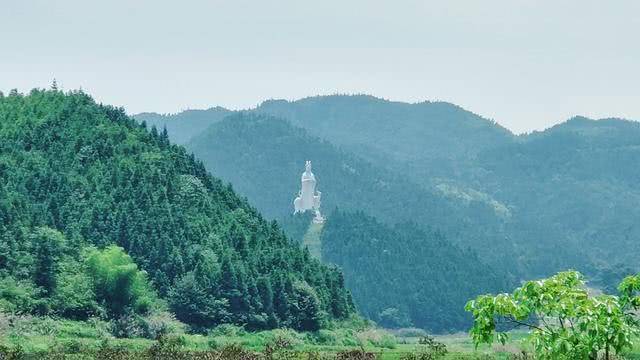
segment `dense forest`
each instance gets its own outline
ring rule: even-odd
[[[634,220],[640,215],[640,210],[636,205],[639,194],[635,186],[639,180],[637,160],[640,156],[640,126],[638,122],[615,119],[592,120],[582,117],[576,117],[544,131],[516,136],[493,122],[450,104],[439,102],[405,103],[388,101],[369,96],[317,96],[294,101],[265,101],[256,111],[283,117],[314,135],[339,145],[381,167],[389,168],[400,174],[411,174],[413,182],[429,188],[436,188],[454,199],[485,198],[504,206],[510,215],[502,228],[502,234],[515,244],[519,266],[523,271],[523,278],[545,276],[567,268],[578,268],[587,273],[595,274],[617,264],[631,263],[638,255],[638,247],[633,244],[640,235],[640,229]],[[496,252],[493,248],[487,253],[482,252],[484,245],[470,243],[484,258]]]
[[[300,176],[305,159],[313,159],[324,208],[328,213],[335,207],[350,211],[363,211],[384,220],[387,224],[406,223],[409,219],[424,226],[436,224],[461,237],[475,236],[480,237],[490,233],[483,224],[469,222],[473,213],[485,212],[493,225],[499,219],[493,207],[483,202],[465,204],[452,201],[438,193],[427,191],[398,176],[307,134],[305,130],[294,127],[285,120],[251,113],[236,113],[213,125],[187,145],[203,160],[209,171],[234,184],[235,189],[246,196],[265,214],[281,220],[289,235],[300,242],[310,223],[310,216],[291,216],[293,199],[299,188]],[[516,265],[508,266],[510,259],[501,259],[501,267],[491,270],[472,252],[465,253],[450,244],[451,239],[419,244],[435,236],[428,232],[406,237],[404,232],[397,232],[363,215],[364,220],[357,216],[336,216],[337,225],[331,216],[326,225],[331,240],[325,244],[323,234],[323,260],[340,265],[345,269],[345,279],[354,291],[355,300],[364,313],[375,320],[380,320],[378,313],[388,308],[401,308],[409,323],[439,331],[464,329],[469,323],[463,312],[464,299],[483,291],[493,291],[513,281]],[[403,259],[371,256],[367,249],[376,247],[376,230],[386,239],[385,244],[402,255],[416,245],[421,249],[428,248],[429,256],[415,258],[414,269],[422,268],[422,275],[412,275],[407,267],[390,264]],[[450,284],[443,281],[452,274],[438,268],[442,263],[432,263],[434,259],[449,258],[451,262],[462,262],[465,269],[474,271],[485,280],[475,282],[478,287],[468,287],[469,283],[456,278]],[[445,285],[437,292],[434,286],[427,291],[409,296],[409,288],[426,287],[425,280],[432,284]],[[388,282],[395,282],[402,278],[407,291],[389,291]],[[364,282],[372,279],[353,269],[359,269],[373,276],[384,276],[390,281]],[[336,239],[342,239],[342,243],[350,243],[352,247],[340,246]],[[438,312],[437,316],[421,314],[426,308],[428,313]],[[363,257],[355,256],[359,248]],[[349,219],[358,222],[348,226]]]
[[[464,170],[469,161],[474,159],[475,155],[482,151],[512,140],[514,136],[506,129],[493,122],[452,104],[444,102],[424,102],[412,104],[385,100],[367,95],[335,95],[310,97],[295,101],[273,100],[266,101],[256,108],[255,111],[287,119],[294,125],[305,129],[311,134],[327,140],[374,163],[384,163],[397,170],[402,170],[405,164],[416,165],[410,174],[415,177],[432,177],[447,176]]]
[[[171,143],[166,132],[147,128],[126,115],[123,109],[96,104],[91,97],[81,92],[64,93],[55,89],[33,90],[27,96],[14,91],[0,99],[0,310],[11,312],[50,315],[79,319],[100,316],[121,324],[126,337],[127,321],[140,321],[160,314],[173,315],[198,330],[222,323],[234,323],[253,329],[288,327],[304,330],[315,330],[331,319],[345,318],[354,311],[349,292],[344,287],[342,274],[334,268],[323,265],[287,238],[277,224],[266,220],[228,185],[209,175],[204,166],[184,149]]]
[[[476,253],[458,248],[446,240],[442,234],[429,230],[424,230],[412,223],[403,223],[391,228],[360,212],[351,213],[337,210],[329,216],[323,231],[322,242],[322,260],[337,264],[343,269],[348,288],[352,291],[354,300],[361,312],[385,327],[396,328],[414,326],[436,332],[454,331],[469,328],[472,318],[464,312],[465,300],[484,293],[504,291],[510,284],[502,275],[481,262]]]
[[[305,160],[312,160],[323,196],[323,208],[329,213],[335,206],[347,212],[362,211],[390,228],[411,220],[421,228],[436,228],[448,241],[463,249],[469,248],[509,282],[546,276],[568,268],[580,270],[592,279],[590,284],[612,291],[610,284],[619,282],[624,275],[637,270],[638,247],[634,244],[640,233],[635,220],[640,214],[637,206],[640,195],[634,186],[640,179],[636,164],[640,154],[640,124],[612,118],[598,121],[578,117],[544,131],[517,136],[490,121],[451,104],[426,102],[415,104],[392,102],[368,96],[336,96],[313,97],[296,101],[270,100],[251,110],[231,114],[222,120],[217,119],[205,130],[193,137],[187,145],[212,173],[232,183],[236,189],[269,218],[281,220],[291,236],[297,238],[306,231],[303,222],[289,216],[292,209],[291,201],[299,189],[299,176]],[[175,126],[186,118],[164,117]]]
[[[280,220],[292,212],[292,200],[299,189],[299,177],[305,161],[312,158],[324,209],[330,211],[337,206],[344,210],[361,210],[392,226],[397,223],[412,221],[422,226],[436,228],[446,234],[449,240],[464,248],[471,247],[481,256],[484,262],[517,279],[535,273],[543,273],[567,267],[576,267],[584,270],[581,251],[571,254],[560,248],[538,241],[525,242],[515,237],[512,228],[514,210],[479,192],[461,192],[454,186],[437,185],[421,186],[415,176],[404,176],[412,173],[397,173],[379,164],[375,164],[343,150],[329,142],[308,134],[306,130],[292,126],[287,120],[251,113],[236,113],[211,126],[187,145],[205,164],[212,173],[232,183],[237,191],[244,195],[267,216]],[[540,256],[545,253],[544,261]]]

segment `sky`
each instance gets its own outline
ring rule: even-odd
[[[54,77],[65,90],[82,88],[98,101],[124,107],[131,114],[148,111],[167,113],[216,106],[238,109],[253,107],[267,99],[296,99],[319,94],[363,93],[398,101],[448,101],[493,120],[517,133],[543,129],[576,115],[640,119],[640,0],[502,0],[392,1],[364,0],[260,0],[204,1],[120,0],[100,1],[74,0],[0,0],[0,91],[16,88],[24,93],[35,87],[48,87]]]

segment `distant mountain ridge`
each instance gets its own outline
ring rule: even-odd
[[[392,162],[388,165],[400,170],[403,166],[396,166],[392,163],[417,164],[428,169],[421,171],[412,170],[419,176],[441,176],[458,171],[457,166],[468,161],[481,151],[505,143],[512,142],[516,138],[510,131],[494,122],[483,118],[456,105],[444,102],[430,102],[412,103],[394,102],[366,95],[336,95],[311,97],[294,101],[272,100],[263,102],[254,111],[288,119],[294,125],[305,129],[311,134],[327,140],[368,160]]]
[[[232,113],[232,111],[218,106],[203,110],[187,110],[174,114],[162,114],[147,112],[134,115],[135,119],[141,122],[144,121],[149,128],[154,127],[160,130],[166,128],[172,139],[176,144],[184,145],[194,136],[205,130],[208,126],[217,121]]]

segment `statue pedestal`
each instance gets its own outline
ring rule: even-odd
[[[316,211],[315,217],[312,220],[314,224],[322,224],[325,222],[325,218],[321,215],[319,211]]]

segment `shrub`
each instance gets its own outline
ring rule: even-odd
[[[396,336],[402,338],[415,338],[427,336],[427,332],[425,330],[418,328],[402,328],[395,331]]]
[[[138,318],[138,322],[143,334],[143,336],[149,339],[155,339],[161,336],[172,335],[177,335],[184,334],[186,330],[186,325],[176,319],[174,315],[168,312],[157,312]]]
[[[23,349],[19,345],[11,348],[3,345],[0,345],[0,359],[5,360],[20,360],[24,358],[24,353]]]
[[[138,317],[132,312],[129,312],[116,319],[110,321],[110,331],[112,335],[118,338],[128,338],[141,337],[144,331],[140,325]]]
[[[312,339],[316,344],[323,345],[337,345],[338,343],[338,336],[334,331],[322,329],[312,335]]]
[[[209,332],[209,335],[213,336],[217,336],[236,337],[246,334],[246,332],[243,327],[231,324],[221,324]]]
[[[36,299],[40,294],[38,289],[31,282],[23,281],[18,281],[14,278],[10,276],[5,277],[0,279],[0,311],[11,313],[31,313],[36,309],[37,303]]]
[[[117,246],[109,246],[103,250],[89,249],[85,256],[89,273],[95,286],[95,292],[98,300],[105,304],[112,316],[121,316],[132,309],[135,313],[145,314],[149,312],[155,304],[159,304],[157,296],[149,284],[146,273],[140,270],[129,255],[121,248]]]
[[[336,357],[336,360],[376,360],[377,358],[376,354],[370,352],[366,352],[366,351],[362,349],[356,350],[348,350],[339,352]]]

